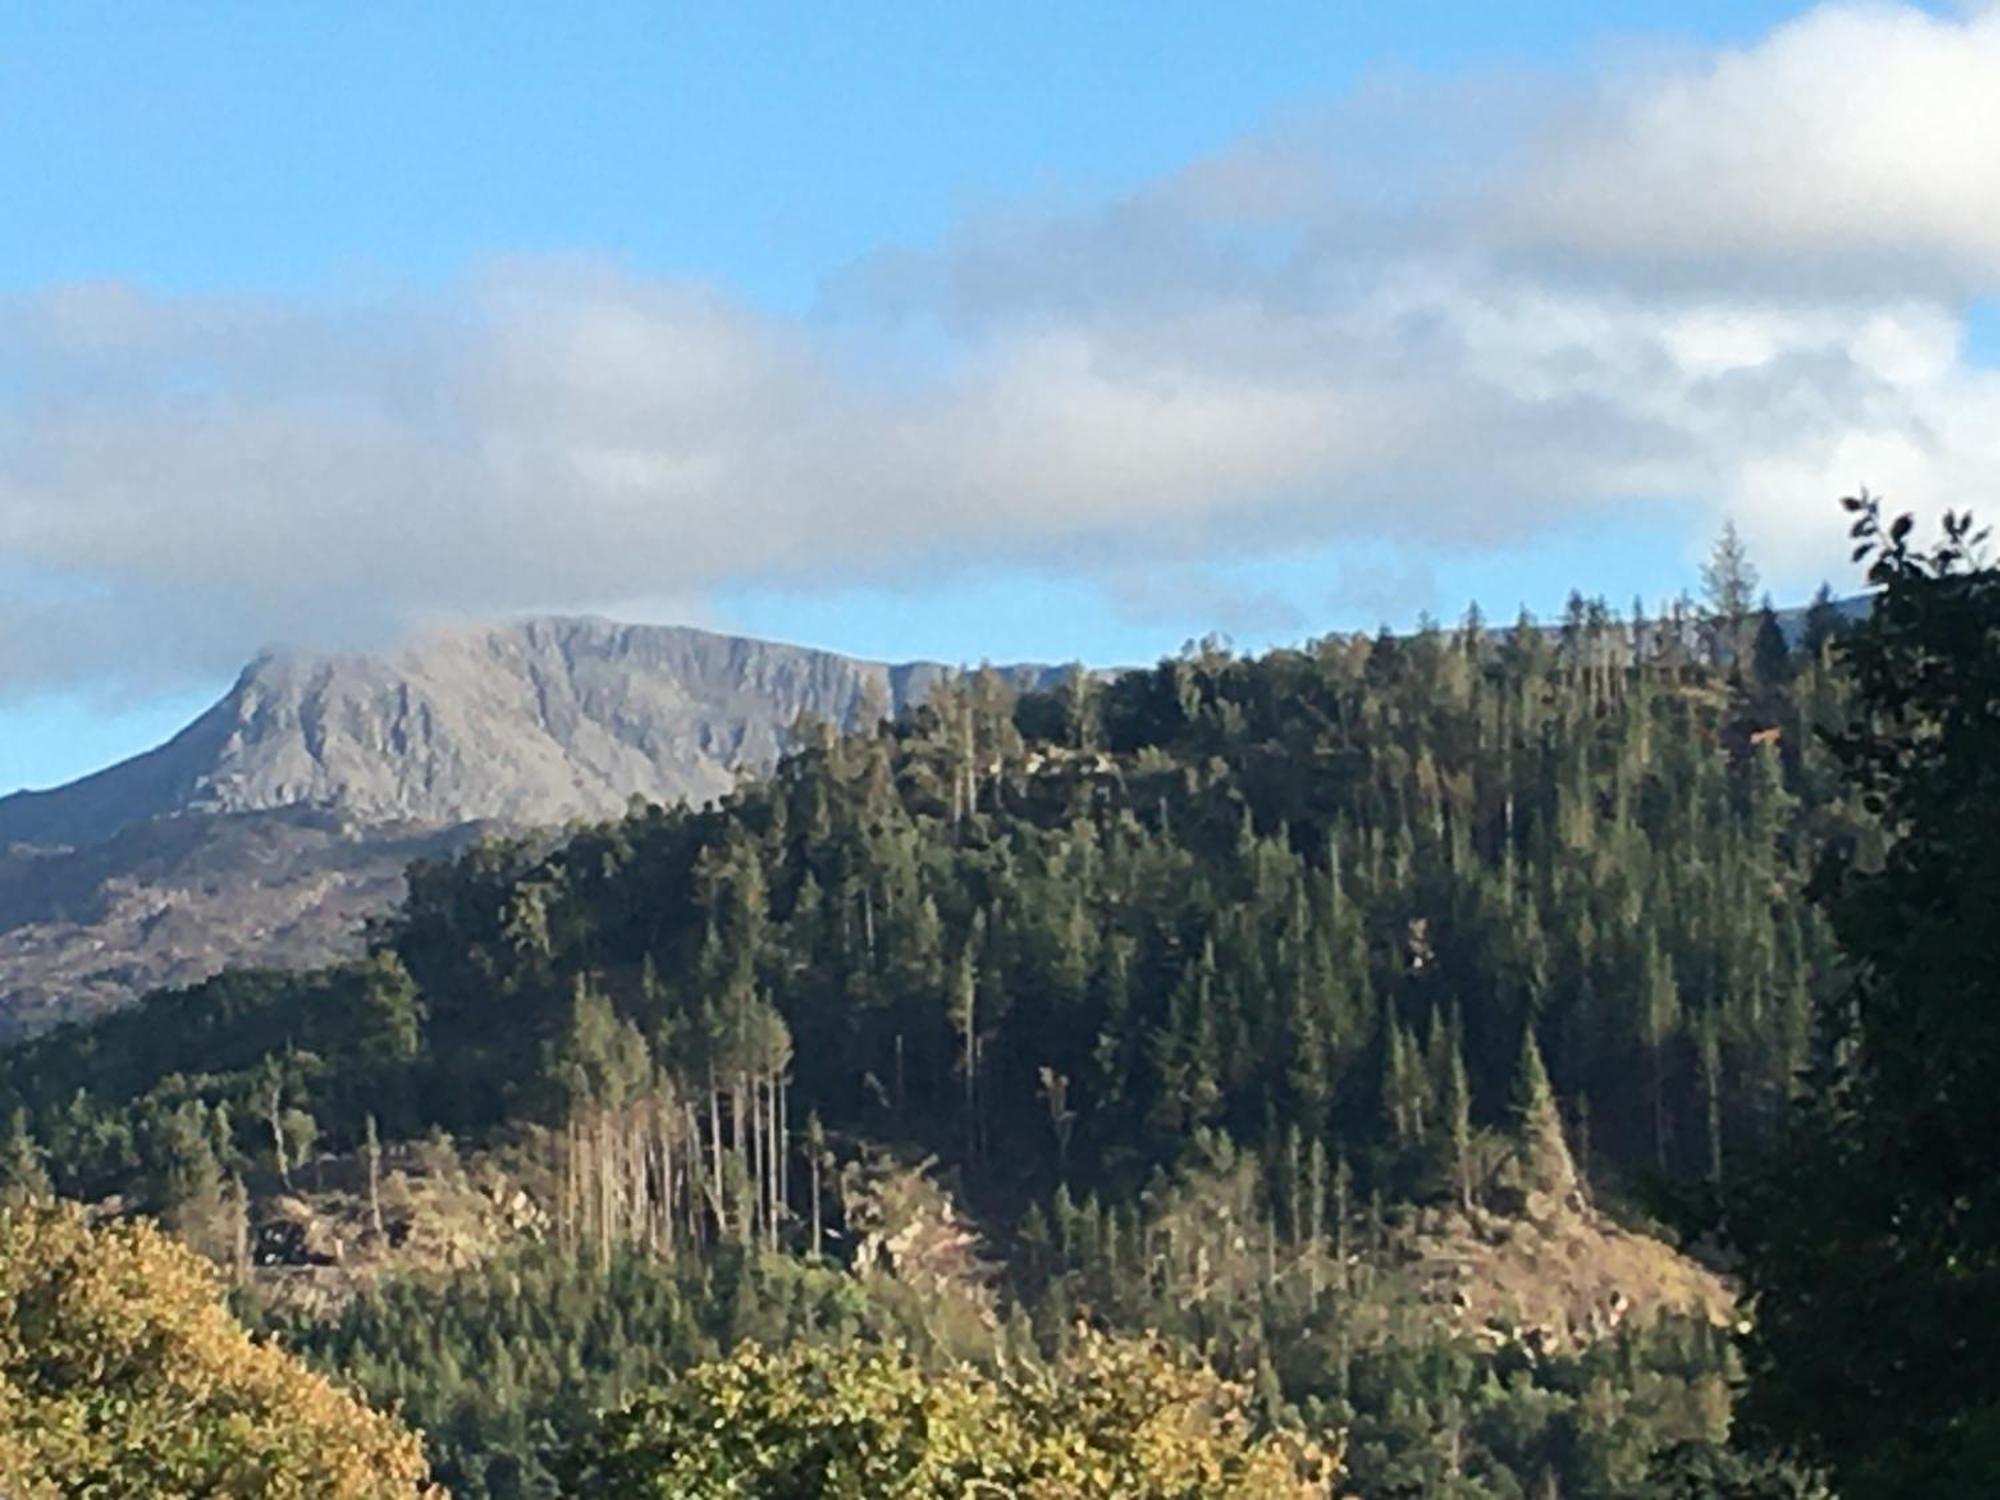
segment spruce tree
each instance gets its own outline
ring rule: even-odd
[[[1578,1180],[1574,1163],[1564,1138],[1559,1106],[1532,1023],[1524,1028],[1522,1045],[1511,1096],[1516,1142],[1514,1158],[1517,1188],[1525,1194],[1541,1193],[1566,1203],[1578,1192]]]
[[[1450,1043],[1444,1105],[1447,1128],[1447,1150],[1454,1196],[1461,1211],[1469,1213],[1473,1207],[1472,1148],[1470,1109],[1470,1090],[1461,1048],[1455,1033]]]
[[[1745,626],[1757,596],[1758,575],[1733,520],[1726,520],[1701,571],[1714,660],[1721,666],[1742,662]]]

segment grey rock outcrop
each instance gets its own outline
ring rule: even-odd
[[[544,827],[621,813],[633,797],[700,804],[774,764],[802,713],[842,727],[919,701],[953,670],[931,662],[895,666],[684,627],[632,626],[594,618],[544,618],[442,632],[384,656],[267,653],[250,664],[223,698],[164,745],[64,787],[0,798],[0,1033],[105,1008],[161,982],[185,982],[230,964],[316,962],[354,948],[361,917],[397,899],[403,860],[464,842],[474,825]],[[1059,668],[1001,668],[1022,686],[1057,678]]]
[[[587,618],[540,618],[495,627],[441,632],[404,651],[379,657],[268,653],[249,665],[223,699],[163,746],[64,787],[0,798],[0,845],[81,846],[100,842],[133,823],[166,816],[311,807],[336,810],[362,822],[446,825],[485,819],[536,827],[620,812],[632,797],[700,802],[729,790],[740,770],[762,771],[775,763],[790,728],[802,712],[841,726],[853,722],[868,702],[889,713],[920,699],[951,670],[928,662],[889,667],[825,652],[678,627],[634,626]],[[1031,683],[1049,675],[1048,668],[1007,668],[1008,675]]]

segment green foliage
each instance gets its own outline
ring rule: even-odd
[[[798,1348],[773,1354],[751,1344],[613,1412],[579,1454],[577,1495],[612,1500],[670,1496],[691,1500],[756,1500],[809,1494],[831,1500],[971,1500],[984,1496],[1039,1500],[1303,1500],[1332,1495],[1336,1458],[1294,1434],[1256,1435],[1242,1389],[1220,1381],[1197,1362],[1160,1344],[1085,1335],[1070,1356],[1050,1367],[987,1377],[965,1366],[929,1371],[896,1352],[847,1346]]]
[[[1779,1460],[1750,1456],[1710,1443],[1689,1443],[1675,1446],[1656,1457],[1639,1500],[1833,1500],[1829,1491],[1811,1474]]]
[[[1578,1187],[1577,1174],[1565,1140],[1558,1104],[1532,1026],[1524,1031],[1521,1058],[1512,1092],[1512,1105],[1517,1141],[1513,1177],[1520,1193],[1537,1192],[1564,1198]]]
[[[1034,1233],[1024,1231],[1014,1270],[1028,1320],[1045,1350],[1061,1350],[1075,1310],[1085,1308],[1115,1327],[1150,1329],[1201,1352],[1226,1373],[1258,1384],[1264,1409],[1299,1419],[1310,1432],[1344,1435],[1349,1486],[1359,1494],[1476,1500],[1515,1496],[1544,1481],[1575,1500],[1625,1500],[1646,1473],[1650,1455],[1667,1445],[1724,1438],[1733,1365],[1729,1336],[1704,1321],[1677,1318],[1625,1330],[1588,1348],[1545,1348],[1520,1338],[1492,1344],[1445,1328],[1376,1225],[1336,1218],[1330,1238],[1283,1233],[1271,1222],[1254,1161],[1209,1134],[1196,1140],[1181,1167],[1157,1181],[1135,1206],[1058,1196]]]
[[[5,1135],[0,1138],[0,1206],[18,1209],[31,1204],[47,1201],[53,1197],[53,1186],[46,1169],[44,1153],[32,1135],[25,1110],[17,1107],[9,1115]]]
[[[1848,983],[1821,998],[1816,1067],[1781,1154],[1733,1212],[1756,1302],[1751,1412],[1770,1433],[1827,1463],[1849,1500],[1895,1495],[1988,1496],[2000,1467],[2000,1368],[1992,1361],[1989,1331],[2000,1318],[2000,927],[1993,922],[2000,886],[2000,575],[1982,562],[1967,518],[1947,514],[1943,541],[1926,553],[1911,545],[1909,516],[1884,526],[1875,500],[1852,500],[1857,548],[1879,590],[1871,617],[1839,641],[1861,709],[1854,728],[1831,739],[1837,762],[1887,829],[1887,847],[1836,849],[1819,888],[1846,957]]]
[[[782,1256],[724,1254],[680,1265],[637,1253],[621,1253],[607,1266],[536,1246],[457,1273],[396,1278],[365,1292],[330,1322],[296,1312],[252,1311],[253,1320],[325,1370],[342,1374],[424,1432],[436,1474],[458,1500],[551,1500],[562,1493],[556,1477],[557,1459],[586,1434],[596,1413],[704,1359],[717,1358],[746,1339],[773,1345],[911,1333],[853,1277]]]

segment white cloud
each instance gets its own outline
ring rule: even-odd
[[[1992,287],[2000,278],[2000,10],[1981,8],[1950,19],[1904,5],[1823,5],[1755,44],[1653,77],[1634,70],[1602,80],[1585,99],[1555,113],[1485,207],[1494,229],[1529,246],[1603,257],[1704,264],[1723,272],[1756,263],[1797,267],[1806,283],[1841,274],[1875,286]]]
[[[373,306],[154,296],[129,287],[59,287],[0,306],[0,572],[22,582],[0,607],[0,685],[227,669],[268,638],[368,641],[420,618],[676,598],[751,579],[889,580],[963,559],[1021,559],[1096,574],[1133,608],[1132,567],[1153,560],[1184,581],[1199,558],[1348,538],[1442,549],[1508,546],[1607,500],[1639,507],[1701,498],[1738,516],[1777,588],[1814,584],[1841,550],[1831,500],[1863,482],[1913,506],[1964,502],[2000,457],[2000,381],[1962,358],[1962,299],[2000,279],[2000,15],[1830,6],[1741,51],[1630,69],[1536,99],[1520,79],[1382,82],[1314,124],[1246,142],[1109,206],[984,216],[935,249],[888,252],[840,280],[827,317],[775,319],[711,289],[646,279],[604,264],[520,262],[485,267],[451,292]]]

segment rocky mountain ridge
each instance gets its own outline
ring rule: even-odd
[[[251,663],[219,702],[162,746],[63,787],[0,798],[0,1036],[118,1004],[157,984],[190,982],[228,964],[318,962],[354,947],[361,919],[394,903],[407,860],[461,846],[483,827],[543,827],[618,814],[633,799],[703,802],[773,764],[801,714],[844,726],[918,702],[957,669],[926,662],[893,665],[685,627],[626,625],[602,619],[549,617],[436,633],[383,656],[267,652]],[[1062,668],[999,668],[1023,685],[1059,678]]]
[[[247,667],[224,698],[164,745],[64,787],[0,798],[0,845],[85,846],[152,817],[316,807],[370,823],[454,824],[485,818],[538,827],[617,813],[632,796],[699,802],[727,791],[740,771],[774,764],[789,728],[802,713],[845,726],[869,703],[889,714],[917,701],[955,670],[936,663],[879,664],[827,652],[680,627],[624,625],[596,618],[536,618],[499,626],[440,632],[396,653],[378,656],[265,653]],[[1001,668],[1012,678],[1040,682],[1054,668]]]

